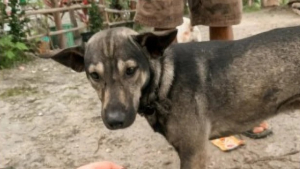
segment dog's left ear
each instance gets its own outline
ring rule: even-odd
[[[46,54],[43,54],[39,56],[40,58],[49,59],[49,58],[52,59],[61,64],[72,69],[77,72],[80,72],[84,71],[84,49],[80,46],[74,46],[76,47],[72,47],[64,49],[55,50],[50,52]]]
[[[166,48],[175,40],[177,33],[177,29],[172,29],[174,30],[160,31],[154,32],[150,32],[142,33],[138,35],[134,35],[132,36],[135,41],[143,47],[146,47],[151,56],[156,58],[157,57],[162,56],[163,53]]]

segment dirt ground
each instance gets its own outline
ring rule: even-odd
[[[0,71],[0,168],[21,169],[73,169],[84,164],[95,161],[109,160],[125,166],[129,169],[179,169],[179,160],[173,148],[158,134],[153,132],[144,119],[139,116],[132,126],[126,129],[117,131],[110,131],[105,128],[100,116],[101,106],[96,94],[86,79],[85,73],[78,74],[50,60],[37,60],[23,66],[25,70],[13,69]],[[253,140],[243,136],[240,137],[246,140],[246,145],[231,152],[222,152],[210,143],[210,168],[217,169],[300,169],[300,127],[299,123],[300,113],[290,112],[292,113],[280,115],[272,119],[268,120],[274,132],[272,136],[259,140]],[[239,39],[278,27],[285,27],[293,25],[300,25],[300,16],[284,9],[270,9],[262,11],[244,14],[242,23],[234,27],[235,37]],[[207,41],[207,27],[201,27],[203,39]]]

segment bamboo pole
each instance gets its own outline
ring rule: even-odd
[[[248,6],[251,7],[252,7],[253,1],[254,0],[248,0]]]
[[[69,32],[80,30],[86,28],[86,25],[82,25],[84,26],[80,26],[78,27],[65,30],[53,31],[48,34],[46,33],[33,36],[27,38],[27,40],[31,40],[37,38],[38,38],[49,35],[50,36],[62,34]],[[128,23],[132,23],[135,21],[121,21],[119,22],[109,23],[105,22],[104,25],[112,26],[124,24]]]
[[[60,18],[60,14],[59,12],[55,12],[53,13],[54,19],[54,20],[57,32],[58,31],[63,30],[62,25],[61,16]],[[64,34],[60,34],[58,35],[59,47],[62,49],[66,48],[66,43],[64,42],[66,42]],[[55,9],[56,8],[59,6],[57,1],[55,0],[51,0],[54,5]]]
[[[136,8],[137,3],[136,0],[130,0],[130,8],[131,10],[135,10]],[[253,0],[248,0],[251,1]]]
[[[84,26],[82,26],[78,27],[65,30],[55,31],[50,32],[49,34],[47,33],[45,33],[33,36],[28,37],[27,40],[31,40],[37,38],[38,38],[49,35],[50,36],[62,34],[69,32],[76,31],[86,28],[85,24]]]
[[[70,20],[74,28],[75,27],[76,28],[77,26],[78,28],[78,26],[75,15],[75,10],[74,9],[70,9],[69,12]],[[75,39],[80,37],[80,35],[79,31],[74,31],[74,37]],[[71,1],[73,0],[68,0],[67,2],[67,6],[70,6],[71,5]]]
[[[110,20],[109,19],[108,12],[104,11],[105,20],[106,20],[108,27],[109,27]],[[103,0],[103,5],[106,6],[105,0]]]
[[[109,27],[110,26],[120,25],[128,23],[132,23],[135,21],[122,21],[118,22],[108,23]]]
[[[25,15],[26,16],[40,14],[47,14],[51,13],[67,11],[72,10],[76,10],[86,8],[88,8],[92,5],[81,5],[77,4],[79,5],[73,5],[69,7],[54,8],[48,9],[42,9],[31,11],[27,11]],[[113,13],[119,13],[130,12],[134,12],[137,10],[117,10],[105,8],[104,7],[103,5],[99,5],[99,8],[104,8],[105,13],[106,12]]]

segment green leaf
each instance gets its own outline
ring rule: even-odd
[[[20,50],[28,50],[27,46],[23,43],[19,42],[16,43],[16,48],[18,48]]]
[[[13,47],[14,45],[14,43],[12,43],[12,37],[10,36],[5,36],[1,38],[0,41],[0,46],[2,46],[6,48],[7,47]]]
[[[11,51],[5,51],[4,54],[8,59],[13,59],[15,56],[15,54]]]

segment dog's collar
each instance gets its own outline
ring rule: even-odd
[[[151,115],[155,113],[156,111],[156,107],[154,103],[158,101],[158,88],[155,88],[154,91],[151,91],[151,87],[150,87],[153,83],[153,79],[154,78],[150,77],[150,80],[148,84],[144,89],[142,92],[142,96],[140,100],[139,111],[138,109],[139,114],[144,115]]]
[[[163,105],[169,102],[166,102],[167,98],[165,98],[168,92],[163,92],[159,91],[159,87],[161,84],[162,77],[159,77],[157,83],[155,79],[153,70],[150,67],[150,79],[148,83],[144,88],[142,91],[142,97],[140,98],[140,102],[138,110],[138,113],[142,115],[152,115],[156,112],[158,111],[162,113],[165,112],[165,105]],[[150,63],[151,57],[151,56],[146,47],[139,44],[130,36],[129,38],[129,42],[133,44],[133,45],[141,50],[145,55],[149,61]],[[164,70],[164,69],[161,65],[161,69]],[[164,88],[165,90],[162,91],[169,91]],[[161,99],[165,100],[163,101],[159,100]],[[168,103],[166,107],[169,107]],[[164,62],[165,61],[162,62],[162,66]]]
[[[140,115],[144,116],[142,115],[150,116],[156,113],[158,113],[161,115],[168,115],[171,107],[171,103],[169,99],[167,98],[162,98],[164,99],[159,98],[158,91],[159,91],[158,88],[159,87],[155,88],[153,92],[147,92],[147,88],[146,91],[143,91],[142,98],[140,99],[140,103],[138,111]]]
[[[146,106],[141,106],[139,109],[139,114],[143,116],[143,115],[150,116],[148,115],[153,115],[156,111],[156,106],[155,108],[154,104],[150,104],[152,103],[145,105]]]

